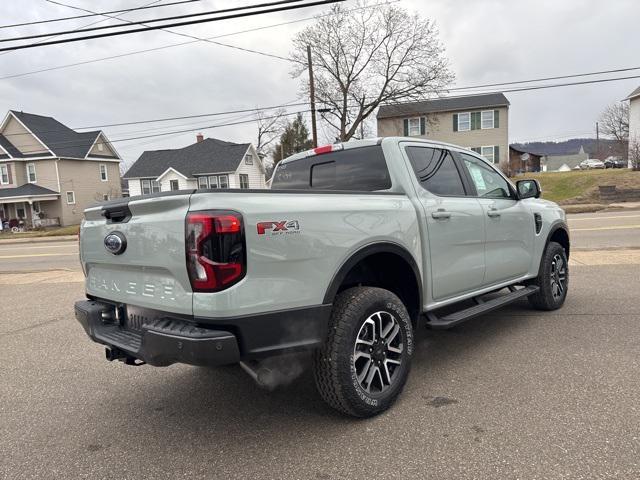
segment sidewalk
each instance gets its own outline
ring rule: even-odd
[[[35,236],[32,238],[6,238],[0,239],[0,244],[11,244],[34,243],[54,242],[71,241],[77,241],[78,238],[77,235],[62,235],[60,236]]]

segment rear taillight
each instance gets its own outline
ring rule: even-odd
[[[213,292],[222,290],[229,287],[242,279],[246,272],[246,258],[244,232],[242,217],[239,213],[228,211],[198,211],[188,213],[186,221],[186,254],[187,268],[193,292]]]

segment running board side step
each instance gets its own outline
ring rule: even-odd
[[[426,316],[427,320],[426,325],[434,329],[448,329],[468,320],[489,312],[498,309],[522,298],[528,297],[538,291],[540,287],[534,286],[529,286],[524,288],[513,290],[509,293],[487,301],[483,301],[479,298],[475,299],[478,304],[440,318],[432,312],[427,312]]]

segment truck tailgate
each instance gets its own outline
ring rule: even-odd
[[[155,196],[151,198],[126,199],[87,209],[81,230],[80,244],[81,258],[86,274],[86,291],[90,295],[127,304],[182,314],[192,315],[192,293],[185,262],[185,220],[192,191],[186,191],[178,194]],[[119,233],[120,237],[126,240],[124,251],[118,254],[111,253],[105,246],[105,239],[110,233]],[[119,211],[113,219],[105,219],[105,211]]]

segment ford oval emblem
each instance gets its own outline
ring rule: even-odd
[[[104,239],[104,243],[105,249],[114,255],[119,255],[123,253],[126,249],[127,243],[125,236],[121,233],[116,231],[108,234]]]

